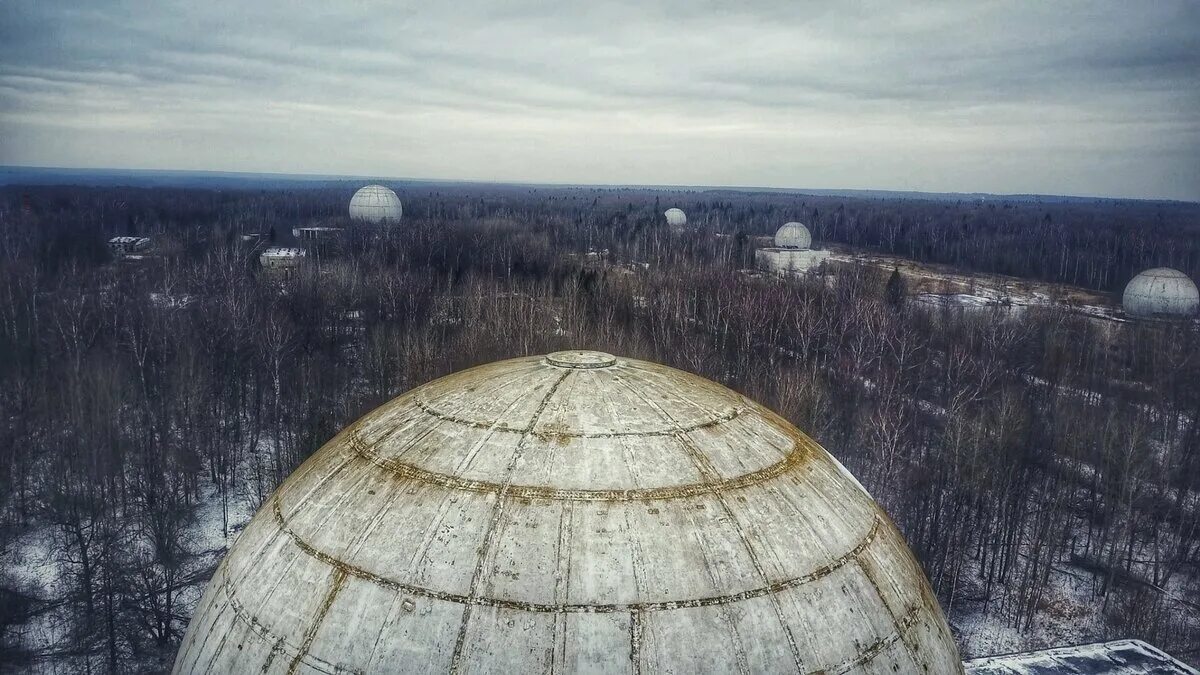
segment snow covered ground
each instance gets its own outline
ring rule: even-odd
[[[55,530],[50,526],[39,526],[31,529],[16,539],[7,551],[0,555],[0,563],[11,578],[22,584],[28,584],[27,589],[38,598],[57,599],[66,595],[65,566],[60,562],[56,553]],[[68,624],[65,608],[52,601],[49,608],[24,624],[18,638],[24,647],[37,654],[50,653],[62,648],[67,638]]]
[[[1089,575],[1080,575],[1057,567],[1051,576],[1049,591],[1040,604],[1041,608],[1028,630],[1022,631],[1017,628],[1010,617],[1000,612],[996,603],[987,611],[968,603],[960,604],[953,608],[949,617],[964,659],[1084,643],[1124,636],[1112,635],[1099,600],[1092,597],[1092,581]]]
[[[189,546],[198,556],[192,565],[193,569],[214,568],[236,540],[238,536],[255,512],[255,497],[246,487],[230,497],[228,507],[229,536],[223,534],[221,494],[214,485],[209,484],[207,495],[196,510],[195,519],[185,536]],[[191,616],[204,590],[204,583],[196,583],[181,591],[177,599],[181,608],[186,607],[185,614]]]
[[[1014,315],[1034,307],[1061,307],[1077,314],[1104,321],[1125,321],[1118,299],[1108,294],[1071,286],[985,273],[970,274],[959,272],[947,266],[921,263],[896,256],[853,250],[845,247],[831,246],[833,250],[830,259],[835,265],[872,266],[889,273],[894,269],[899,271],[909,285],[910,299],[926,305],[972,309],[1002,308]]]
[[[29,529],[16,539],[0,556],[0,564],[8,576],[46,602],[46,608],[23,626],[18,638],[23,646],[36,656],[29,672],[41,675],[60,675],[79,672],[86,666],[79,659],[62,653],[72,648],[70,613],[73,607],[66,601],[71,591],[68,581],[69,566],[63,561],[56,526],[40,525]],[[247,486],[230,495],[228,506],[229,534],[223,534],[221,494],[215,485],[205,483],[205,492],[183,537],[186,546],[195,555],[188,562],[182,576],[200,575],[194,582],[181,589],[176,597],[177,607],[183,615],[190,616],[201,597],[210,572],[224,555],[253,515],[256,497]],[[169,668],[169,662],[135,664],[135,671],[154,672]]]

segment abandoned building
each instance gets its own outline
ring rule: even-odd
[[[1197,675],[1194,671],[1146,643],[1130,640],[963,661],[922,568],[889,518],[852,475],[812,439],[773,412],[719,384],[673,368],[595,351],[568,351],[502,361],[451,374],[395,398],[351,424],[286,479],[248,524],[209,582],[176,657],[175,673],[565,672],[758,672],[1016,675],[1057,673]]]
[[[661,365],[589,351],[570,351],[498,362],[459,372],[420,387],[372,411],[334,438],[285,481],[244,530],[209,584],[176,657],[175,672],[812,672],[963,673],[958,651],[921,567],[890,520],[847,470],[809,437],[769,410],[714,382]]]
[[[303,262],[306,256],[304,249],[293,247],[271,247],[263,251],[260,255],[260,264],[267,270],[286,272],[292,272]]]
[[[107,243],[109,249],[114,255],[119,257],[143,252],[149,249],[152,243],[150,238],[133,236],[117,236],[109,239]]]
[[[764,271],[782,275],[796,275],[818,270],[826,259],[831,255],[826,250],[815,250],[811,248],[812,240],[811,233],[805,225],[797,222],[788,222],[777,230],[772,247],[760,248],[755,251],[755,262],[757,267]]]

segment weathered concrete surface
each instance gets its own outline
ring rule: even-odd
[[[592,352],[562,352],[483,365],[424,385],[368,414],[338,435],[288,478],[244,531],[210,583],[177,656],[175,672],[643,672],[962,673],[962,666],[943,616],[918,565],[890,521],[840,464],[806,436],[770,411],[713,382],[659,365]]]

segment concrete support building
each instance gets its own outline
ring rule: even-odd
[[[830,255],[829,251],[811,249],[811,234],[805,225],[797,222],[789,222],[780,228],[775,235],[773,247],[762,248],[755,250],[755,262],[757,267],[764,271],[782,275],[797,275],[819,270],[824,262]]]
[[[266,270],[290,275],[296,271],[306,258],[306,253],[304,249],[292,247],[272,247],[263,251],[260,255],[260,264]]]

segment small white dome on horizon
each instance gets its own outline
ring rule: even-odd
[[[669,226],[676,227],[687,225],[687,218],[684,212],[678,208],[671,208],[664,212],[664,215]]]
[[[1123,308],[1127,314],[1140,317],[1163,316],[1190,317],[1196,315],[1200,307],[1200,291],[1195,283],[1182,272],[1169,268],[1152,268],[1138,274],[1127,285],[1123,294]]]
[[[778,248],[801,249],[807,249],[811,248],[812,240],[811,234],[807,227],[801,223],[792,221],[785,224],[776,232],[774,239],[775,247]]]
[[[351,199],[349,207],[349,214],[352,219],[376,223],[387,221],[400,221],[402,214],[402,205],[395,192],[382,185],[372,184],[359,189]]]

